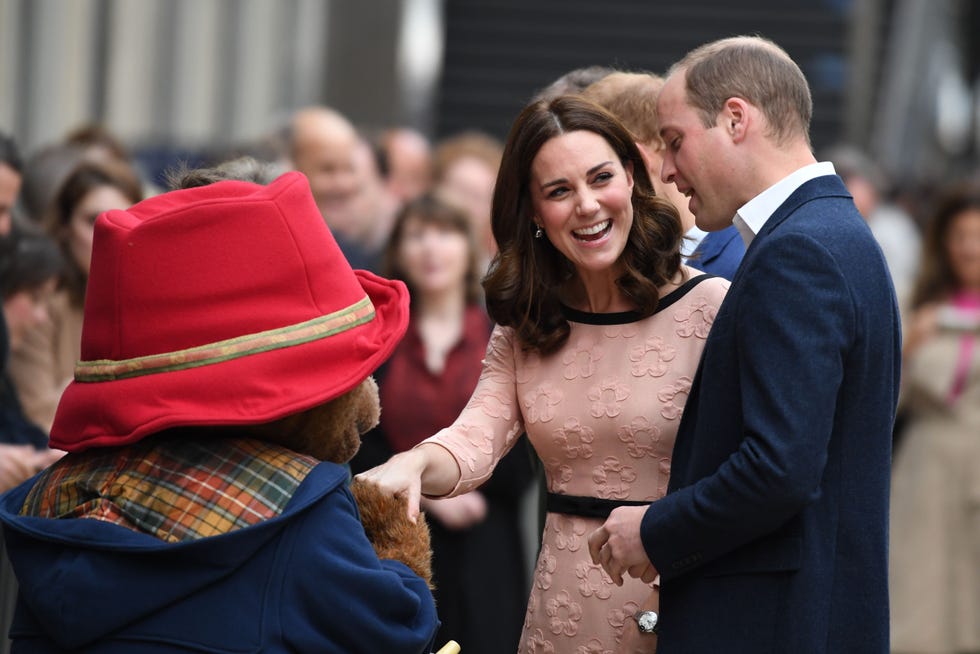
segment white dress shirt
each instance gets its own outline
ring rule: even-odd
[[[747,248],[773,213],[801,186],[812,179],[823,176],[836,174],[833,164],[828,161],[810,164],[797,170],[763,191],[741,207],[737,212],[733,220]]]

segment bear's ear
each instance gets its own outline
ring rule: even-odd
[[[384,492],[377,485],[355,478],[351,483],[350,487],[358,506],[365,532],[379,559],[392,559],[401,561],[427,582],[430,588],[433,588],[431,563],[432,556],[428,526],[424,517],[413,523],[407,516],[407,500]]]

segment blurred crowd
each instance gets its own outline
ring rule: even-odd
[[[893,637],[897,652],[980,652],[975,626],[980,617],[980,321],[980,178],[947,180],[947,185],[911,199],[896,190],[878,164],[855,146],[839,145],[816,154],[836,167],[886,257],[904,316],[903,389],[895,436],[891,530]],[[352,266],[404,280],[413,294],[410,333],[378,376],[383,409],[381,426],[366,436],[353,472],[366,469],[418,443],[454,420],[475,387],[491,326],[482,304],[480,281],[496,253],[489,216],[503,144],[488,134],[472,130],[435,141],[409,126],[363,129],[355,119],[325,106],[296,110],[286,128],[273,130],[261,148],[244,148],[255,160],[208,161],[209,165],[245,166],[261,184],[292,168],[305,174],[322,215]],[[131,149],[104,126],[88,125],[34,151],[20,152],[14,135],[0,133],[0,285],[3,295],[3,320],[0,324],[0,490],[11,488],[56,460],[61,453],[47,448],[47,436],[60,396],[81,357],[82,316],[96,218],[104,211],[127,207],[165,189],[141,168]],[[437,640],[458,639],[469,653],[515,651],[528,589],[519,515],[522,495],[536,482],[535,464],[529,447],[518,447],[488,487],[424,506],[434,534],[436,593],[444,630]],[[542,90],[541,94],[582,93],[617,114],[633,133],[650,166],[657,189],[677,204],[688,235],[688,263],[698,268],[733,245],[739,249],[716,274],[734,276],[742,244],[736,233],[709,236],[695,228],[684,198],[659,181],[659,134],[644,132],[644,110],[655,105],[659,77],[592,67],[574,72]]]

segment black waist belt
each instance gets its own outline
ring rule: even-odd
[[[548,492],[547,497],[546,508],[547,512],[566,514],[594,518],[607,518],[614,508],[626,506],[644,506],[649,505],[651,501],[639,500],[618,500],[584,496],[575,496]]]

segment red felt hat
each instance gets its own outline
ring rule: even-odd
[[[107,211],[97,219],[83,324],[81,360],[60,402],[51,431],[50,447],[71,451],[131,443],[173,426],[259,424],[311,408],[348,392],[372,373],[390,354],[408,326],[408,292],[403,283],[351,268],[320,215],[304,175],[293,171],[267,186],[231,181],[158,195],[124,210]]]

